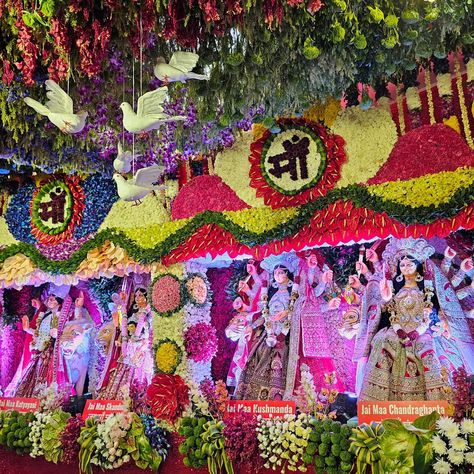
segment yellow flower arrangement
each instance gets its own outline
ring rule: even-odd
[[[162,342],[158,347],[155,354],[155,360],[158,371],[168,374],[174,373],[177,367],[180,362],[181,354],[178,347],[176,343],[170,342]]]
[[[389,182],[368,187],[368,192],[375,196],[415,208],[432,205],[438,206],[449,201],[458,190],[470,186],[474,181],[474,168],[463,167],[455,171],[443,172],[427,175],[422,177],[404,181]]]
[[[246,209],[239,211],[228,211],[223,213],[230,221],[250,231],[261,234],[270,230],[284,223],[296,215],[298,211],[296,207],[289,208],[273,209],[269,207],[261,207],[263,208]]]
[[[341,178],[335,186],[339,188],[356,183],[365,183],[369,178],[373,177],[388,158],[398,138],[396,126],[388,109],[380,107],[363,110],[358,107],[350,107],[340,112],[332,128],[332,132],[343,137],[346,143],[345,148],[348,158],[341,171]]]
[[[456,116],[452,115],[447,119],[443,119],[443,121],[444,125],[448,126],[454,130],[459,134],[461,134],[460,124],[458,119]]]
[[[261,124],[256,123],[258,124],[252,124],[252,132],[253,140],[257,140],[261,138],[267,130],[267,128]]]
[[[408,109],[411,110],[420,109],[421,107],[421,100],[420,100],[418,88],[414,87],[409,87],[406,91],[405,95],[406,95]]]
[[[176,232],[186,225],[189,219],[183,219],[174,221],[170,221],[162,224],[152,224],[145,227],[143,226],[144,220],[142,215],[140,223],[136,222],[136,227],[122,229],[125,235],[134,241],[140,246],[144,248],[151,248],[163,241],[168,237]]]
[[[330,97],[324,101],[326,102],[319,102],[319,101],[314,104],[304,112],[303,117],[309,120],[318,122],[319,121],[324,123],[327,127],[331,127],[336,119],[338,114],[341,109],[340,100],[338,100],[333,97]]]
[[[4,217],[0,217],[0,246],[5,246],[13,244],[18,242],[13,236],[9,230],[8,226]]]
[[[163,200],[151,193],[143,199],[142,203],[138,207],[132,202],[127,202],[120,200],[115,203],[101,225],[99,230],[103,230],[107,228],[115,228],[121,230],[132,229],[143,225],[145,215],[147,224],[160,224],[170,221],[170,217],[163,205]]]
[[[233,147],[226,149],[217,155],[214,166],[215,174],[219,176],[229,187],[235,191],[239,198],[252,207],[261,207],[265,205],[263,199],[256,196],[256,190],[250,186],[250,180],[249,176],[250,170],[250,163],[249,159],[250,151],[250,146],[254,139],[252,132],[247,132],[238,137]]]
[[[0,279],[3,283],[3,286],[7,287],[12,286],[14,282],[17,286],[21,286],[27,282],[29,278],[36,268],[30,258],[20,253],[5,259],[0,269]]]

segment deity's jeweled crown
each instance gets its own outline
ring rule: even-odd
[[[409,255],[421,263],[424,263],[429,257],[435,253],[435,249],[425,239],[421,238],[416,239],[411,237],[407,238],[403,238],[399,239],[395,238],[391,238],[382,255],[383,260],[388,263],[393,274],[397,273],[396,272],[398,262],[405,256]]]

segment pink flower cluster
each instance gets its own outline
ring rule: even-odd
[[[217,337],[215,328],[209,324],[202,322],[188,328],[184,334],[184,343],[188,357],[196,362],[209,362],[215,355],[217,351]]]

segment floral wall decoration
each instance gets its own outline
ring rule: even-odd
[[[183,308],[185,295],[182,289],[182,279],[184,270],[182,265],[173,265],[167,268],[167,272],[156,272],[152,273],[152,281],[149,292],[153,318],[153,340],[155,366],[160,374],[172,374],[176,373],[181,374],[185,373],[186,354],[184,348],[183,337],[184,313]],[[154,294],[156,290],[163,290],[171,301],[175,301],[176,305],[171,312],[169,305],[162,307],[162,298],[155,299],[158,293]]]
[[[344,142],[340,136],[330,134],[322,125],[300,118],[294,119],[279,119],[274,133],[270,130],[266,130],[260,138],[252,143],[250,159],[251,164],[250,177],[250,186],[257,189],[257,196],[263,197],[266,204],[274,208],[301,204],[313,200],[326,194],[329,189],[333,188],[340,175],[340,167],[345,159]]]
[[[80,179],[76,176],[71,177],[66,176],[58,178],[53,177],[41,182],[34,192],[30,207],[31,213],[31,222],[32,228],[31,233],[35,236],[39,243],[53,245],[68,240],[72,237],[75,227],[81,223],[85,197],[84,192],[79,183]]]
[[[45,179],[40,177],[36,186],[29,183],[20,186],[18,192],[12,196],[5,218],[11,233],[19,240],[27,243],[54,246],[67,241],[72,243],[75,239],[79,240],[90,235],[97,230],[117,199],[115,185],[113,181],[101,175],[92,175],[82,181],[78,176],[54,175]],[[50,255],[53,260],[55,255]]]
[[[210,286],[206,274],[206,267],[189,261],[186,265],[185,281],[193,282],[194,290],[199,287],[199,299],[195,305],[195,297],[189,299],[184,307],[184,317],[183,340],[187,358],[187,368],[189,377],[198,384],[211,376],[211,366],[210,362],[215,355],[217,350],[217,339],[215,329],[210,325],[211,319],[210,315],[212,294],[210,290]]]

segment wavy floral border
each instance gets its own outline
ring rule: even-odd
[[[185,225],[176,229],[173,222],[168,223],[177,230],[146,249],[118,229],[106,229],[87,242],[67,260],[55,261],[46,258],[32,244],[20,243],[11,245],[0,251],[0,263],[17,254],[22,254],[30,258],[36,267],[53,274],[68,274],[76,271],[88,253],[109,242],[125,250],[128,256],[138,263],[145,264],[162,261],[165,265],[210,253],[214,256],[228,252],[232,256],[240,254],[258,255],[281,252],[285,249],[297,249],[304,245],[333,244],[350,240],[383,237],[390,235],[446,235],[460,227],[474,228],[474,183],[456,191],[449,201],[439,204],[414,208],[371,195],[367,188],[356,185],[329,191],[326,196],[298,208],[297,212],[273,227],[257,232],[235,222],[227,215],[209,211],[204,212],[187,221]],[[252,218],[251,210],[247,210],[248,216]],[[252,224],[251,229],[258,228]]]

